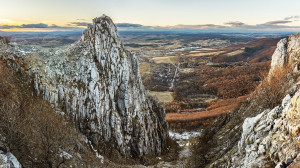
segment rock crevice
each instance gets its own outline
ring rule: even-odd
[[[242,134],[237,146],[237,150],[236,154],[228,153],[221,158],[212,164],[211,167],[215,167],[225,160],[227,161],[226,165],[221,166],[226,167],[253,168],[262,167],[276,167],[280,168],[283,163],[292,163],[292,161],[300,158],[300,131],[300,115],[299,111],[300,103],[300,87],[299,79],[293,79],[299,71],[300,41],[300,34],[296,34],[279,41],[276,49],[272,57],[271,67],[267,81],[272,74],[276,77],[276,70],[283,68],[290,68],[292,71],[286,75],[288,75],[291,88],[288,88],[286,95],[281,104],[272,109],[264,109],[263,112],[253,117],[246,118],[242,127]]]
[[[143,86],[139,73],[138,59],[132,54],[125,50],[117,33],[117,28],[108,16],[104,16],[93,19],[93,23],[84,31],[81,40],[69,46],[59,49],[42,49],[37,47],[28,49],[16,47],[12,47],[6,50],[6,55],[14,55],[6,58],[10,59],[15,57],[22,58],[28,65],[24,71],[29,71],[29,75],[33,75],[33,81],[34,87],[38,95],[41,95],[56,108],[72,117],[79,129],[85,134],[95,147],[101,148],[99,145],[104,143],[116,148],[121,154],[127,157],[133,156],[138,157],[149,154],[160,154],[164,151],[167,137],[167,131],[168,127],[165,118],[165,113],[163,109],[153,98],[148,95]]]

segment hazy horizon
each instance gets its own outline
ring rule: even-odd
[[[277,0],[254,0],[250,1],[230,0],[226,1],[216,0],[209,1],[197,0],[190,0],[186,1],[178,0],[165,0],[161,1],[157,0],[148,1],[142,0],[116,0],[106,1],[92,0],[82,1],[78,0],[68,1],[51,0],[53,1],[43,0],[39,1],[33,0],[21,1],[23,0],[11,0],[9,1],[4,1],[0,7],[0,31],[7,31],[47,32],[52,31],[80,31],[86,28],[93,18],[98,17],[105,14],[111,17],[120,30],[209,30],[224,31],[228,30],[233,31],[279,31],[300,32],[300,13],[298,9],[300,1],[292,0],[288,0],[284,2]]]

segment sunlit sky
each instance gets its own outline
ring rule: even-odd
[[[151,29],[161,28],[172,29],[245,29],[272,30],[292,30],[296,31],[300,30],[300,0],[203,0],[1,0],[0,11],[0,30],[5,31],[32,31],[55,30],[77,30],[77,27],[82,28],[94,18],[103,14],[110,16],[115,23],[130,23],[139,25],[120,24],[120,28],[130,28]]]

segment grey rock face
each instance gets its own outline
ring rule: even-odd
[[[165,113],[162,107],[147,94],[143,86],[139,73],[139,66],[137,58],[129,52],[125,50],[117,33],[116,27],[109,17],[104,15],[93,20],[93,24],[89,26],[83,33],[81,40],[70,46],[59,50],[34,48],[29,50],[14,49],[12,53],[26,61],[27,68],[22,68],[33,76],[34,86],[37,93],[52,104],[57,108],[71,116],[74,120],[78,128],[87,136],[94,146],[100,148],[102,143],[107,144],[117,149],[122,154],[127,157],[137,157],[148,154],[160,154],[164,150],[167,136],[167,123],[165,119]]]
[[[285,38],[283,39],[282,39],[278,42],[277,47],[272,56],[271,67],[270,73],[271,75],[276,68],[281,68],[288,62],[287,45],[288,40]]]
[[[273,74],[273,71],[278,68],[281,68],[288,65],[295,70],[294,71],[294,72],[298,72],[299,71],[298,64],[299,66],[300,52],[300,34],[293,34],[295,35],[291,35],[289,38],[285,38],[279,41],[277,45],[277,47],[272,56],[271,68],[269,74]]]
[[[10,39],[10,37],[0,37],[0,45],[7,44],[9,43]]]
[[[298,100],[300,95],[300,92],[297,92],[292,98],[289,94],[285,97],[281,106],[278,106],[271,110],[268,109],[256,116],[251,118],[246,119],[243,125],[243,131],[241,139],[239,142],[239,154],[231,160],[232,162],[231,167],[240,167],[247,168],[266,167],[271,161],[279,166],[282,161],[286,161],[291,160],[296,157],[299,152],[297,145],[300,140],[297,130],[299,127],[299,114],[295,111],[299,104]]]
[[[288,93],[282,101],[282,104],[272,109],[266,109],[261,113],[254,117],[246,118],[243,124],[241,138],[238,143],[236,153],[228,153],[211,165],[212,168],[217,166],[222,167],[245,168],[272,167],[280,168],[280,163],[290,161],[296,158],[300,151],[299,146],[300,138],[299,134],[300,126],[300,114],[299,110],[300,104],[300,84],[299,79],[291,79],[292,87],[288,89]],[[293,76],[293,73],[299,73],[299,66],[300,62],[299,58],[300,54],[300,34],[295,34],[286,39],[283,39],[278,42],[277,48],[273,54],[270,72],[268,78],[271,75],[276,75],[276,69],[287,66],[293,70],[289,75]],[[221,165],[218,163],[224,163],[224,159],[226,161],[226,165]]]
[[[17,159],[12,153],[8,152],[9,153],[5,153],[2,151],[0,151],[0,167],[3,168],[20,168],[22,167],[18,160]]]

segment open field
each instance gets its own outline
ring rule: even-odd
[[[236,98],[227,99],[223,100],[219,100],[212,103],[211,104],[205,111],[195,112],[190,112],[192,113],[187,112],[183,113],[168,113],[166,116],[167,121],[171,122],[174,121],[192,121],[199,120],[212,117],[229,112],[230,111],[237,107],[241,102],[245,102],[248,97],[248,95],[244,96],[243,96]]]
[[[151,91],[148,93],[158,99],[159,102],[165,103],[172,102],[174,99],[172,95],[172,92],[157,92]]]
[[[203,126],[206,126],[212,123],[215,119],[217,117],[233,111],[239,108],[240,105],[246,101],[249,95],[245,95],[247,96],[243,96],[236,98],[226,99],[222,100],[218,100],[214,102],[210,103],[211,104],[209,107],[202,111],[198,112],[193,112],[192,110],[194,109],[188,109],[191,110],[190,112],[186,111],[183,113],[167,113],[166,116],[166,120],[168,121],[170,128],[174,129],[175,130],[182,130],[187,129],[189,130],[198,129]]]
[[[178,61],[178,57],[176,56],[166,56],[164,57],[157,57],[151,58],[155,61],[154,62],[158,64],[159,63],[177,63]]]
[[[182,122],[188,121],[192,121],[199,120],[212,117],[229,112],[232,108],[233,105],[227,105],[229,106],[225,106],[211,110],[207,111],[191,113],[170,113],[166,114],[166,118],[169,123],[175,121],[184,121]]]
[[[164,106],[167,113],[166,118],[170,125],[170,127],[175,129],[183,127],[198,126],[220,115],[225,114],[233,110],[245,99],[242,98],[251,93],[263,79],[269,68],[271,56],[279,39],[261,39],[247,43],[243,43],[221,46],[207,46],[203,48],[195,47],[184,47],[171,50],[156,50],[151,51],[147,50],[148,55],[144,55],[140,53],[139,57],[141,61],[140,68],[145,88],[150,90],[150,94],[155,96]],[[211,39],[209,44],[221,43],[219,41],[214,43]]]
[[[139,62],[139,68],[141,76],[143,76],[149,74],[150,74],[150,63],[145,62],[141,62],[140,64]]]
[[[224,51],[220,51],[208,52],[199,52],[193,51],[195,52],[191,52],[188,54],[184,56],[189,57],[196,57],[207,56],[216,55],[224,53]]]
[[[238,50],[227,53],[227,56],[232,56],[244,53],[244,49],[239,49],[241,50]]]

